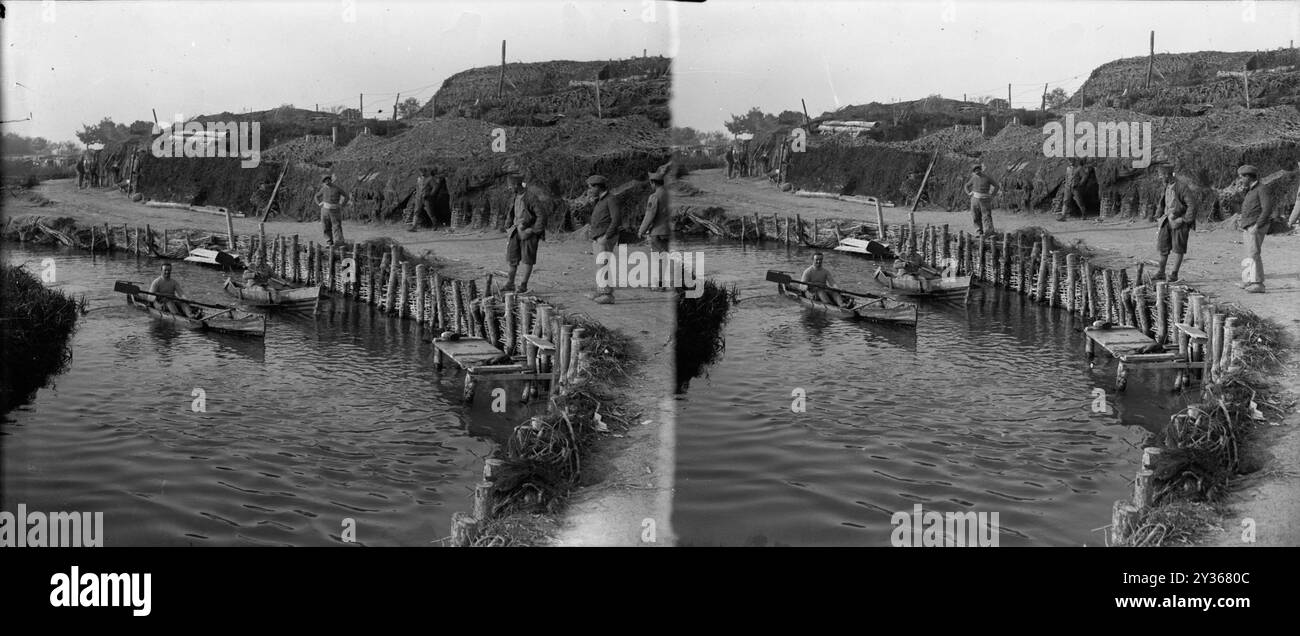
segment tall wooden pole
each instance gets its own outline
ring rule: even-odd
[[[506,40],[502,40],[501,59],[501,65],[499,77],[498,90],[497,96],[499,100],[502,97],[503,93],[506,59]]]
[[[914,213],[918,208],[920,199],[924,191],[930,175],[939,155],[939,150],[936,149],[919,189],[911,209],[911,213],[909,216],[909,223],[914,223]]]
[[[364,120],[364,95],[359,93],[359,119]]]
[[[398,93],[395,99],[392,117],[392,121],[396,121],[398,116],[398,108],[400,100],[400,93]]]
[[[1150,33],[1148,68],[1146,75],[1146,88],[1150,87],[1153,69],[1154,57],[1154,43],[1155,33],[1153,29]]]

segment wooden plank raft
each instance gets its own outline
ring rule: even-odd
[[[457,340],[433,340],[435,351],[434,355],[436,368],[443,369],[444,359],[449,359],[466,372],[463,398],[466,403],[471,403],[479,377],[495,381],[553,381],[553,373],[541,373],[530,371],[526,365],[509,363],[511,359],[505,352],[482,338],[461,338]]]
[[[1139,367],[1150,370],[1161,369],[1179,369],[1180,373],[1175,383],[1175,389],[1179,389],[1189,380],[1194,368],[1187,356],[1174,352],[1150,352],[1157,342],[1135,327],[1115,327],[1103,329],[1089,327],[1084,329],[1085,340],[1085,353],[1091,368],[1095,356],[1096,348],[1099,345],[1118,360],[1115,389],[1122,392],[1126,386],[1129,367]]]

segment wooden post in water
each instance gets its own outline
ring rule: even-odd
[[[328,283],[327,289],[333,294],[338,287],[337,281],[336,256],[337,247],[333,246],[326,247],[329,253],[327,261],[328,273],[326,279]]]
[[[784,222],[784,242],[787,247],[790,245],[790,221],[791,221],[789,217],[785,217]]]
[[[470,547],[477,539],[479,532],[479,521],[473,518],[472,515],[462,512],[456,512],[452,516],[450,541],[451,547]]]
[[[433,276],[432,307],[433,314],[431,318],[439,331],[446,330],[446,322],[444,313],[443,288],[443,278],[439,272],[435,272]]]
[[[1214,312],[1212,315],[1211,338],[1211,349],[1208,356],[1210,376],[1217,375],[1219,368],[1219,362],[1222,356],[1224,345],[1224,334],[1226,327],[1226,313]]]
[[[1051,252],[1050,278],[1049,285],[1049,306],[1054,307],[1058,306],[1058,299],[1060,292],[1060,270],[1061,256],[1060,252],[1055,250]]]
[[[1109,546],[1121,546],[1125,544],[1128,538],[1136,529],[1140,512],[1138,508],[1126,500],[1118,500],[1113,504],[1112,515],[1112,521],[1109,531]]]
[[[389,274],[385,297],[385,311],[389,313],[393,312],[395,308],[396,289],[399,275],[398,260],[400,253],[400,247],[395,244],[391,247],[388,263],[388,270]]]
[[[762,241],[764,237],[762,222],[757,211],[754,214],[755,222],[754,220],[755,234],[756,241]]]
[[[367,263],[366,272],[366,282],[368,289],[366,301],[369,305],[374,306],[377,300],[377,289],[378,285],[377,276],[377,262],[375,256],[376,246],[373,244],[368,244],[366,250],[366,259]]]
[[[977,277],[982,280],[986,279],[985,258],[986,240],[982,235],[976,238],[979,242],[978,249],[978,262]]]
[[[1049,274],[1049,264],[1050,258],[1049,253],[1051,244],[1049,235],[1043,234],[1041,241],[1041,249],[1039,252],[1039,266],[1035,297],[1038,302],[1042,303],[1045,299],[1045,290]]]
[[[1137,318],[1137,326],[1144,336],[1150,336],[1151,332],[1150,327],[1150,313],[1146,297],[1146,289],[1142,286],[1137,286],[1133,288],[1132,294],[1134,302],[1134,307]]]
[[[1101,270],[1102,277],[1101,279],[1102,285],[1103,311],[1101,320],[1114,322],[1114,304],[1113,295],[1112,272],[1108,267]]]
[[[482,326],[478,311],[478,296],[476,283],[472,280],[464,281],[466,287],[464,296],[467,322],[469,326],[469,334],[473,337],[483,337]]]
[[[1075,313],[1077,308],[1076,301],[1076,277],[1078,256],[1074,253],[1070,253],[1066,255],[1066,278],[1065,305],[1068,312]]]
[[[361,281],[360,266],[360,261],[358,257],[358,243],[353,242],[351,246],[351,252],[350,256],[353,264],[353,281],[348,286],[348,294],[354,298],[360,298],[360,285]]]
[[[404,261],[400,263],[400,277],[397,298],[397,316],[400,318],[405,318],[409,315],[408,310],[408,289],[409,263]]]
[[[316,245],[314,241],[310,241],[307,246],[306,265],[306,270],[304,276],[306,282],[310,284],[319,284],[319,281],[314,279],[315,258],[316,250]]]
[[[1099,314],[1099,302],[1097,294],[1097,279],[1094,277],[1095,271],[1090,261],[1085,261],[1083,265],[1083,270],[1085,279],[1084,284],[1084,297],[1086,305],[1085,316],[1094,319],[1100,318],[1104,320],[1105,316]]]
[[[1170,315],[1169,317],[1170,323],[1168,331],[1171,335],[1181,333],[1173,326],[1182,321],[1185,293],[1181,288],[1170,287]]]
[[[940,258],[945,261],[952,257],[951,248],[950,229],[948,224],[943,224],[941,230],[941,236],[942,246]]]
[[[1123,300],[1122,292],[1129,288],[1127,270],[1121,268],[1117,273],[1116,283],[1117,287],[1116,293],[1117,297],[1121,298],[1120,307],[1119,323],[1124,326],[1132,326],[1133,324],[1129,303]]]
[[[1012,287],[1011,276],[1012,258],[1010,248],[1010,238],[1009,234],[1004,232],[1002,236],[1001,246],[999,252],[999,267],[998,276],[1001,286],[1009,289]]]
[[[294,283],[298,283],[301,279],[300,266],[300,239],[298,234],[294,234],[291,238],[292,255],[290,259],[291,276],[287,279]]]
[[[1168,317],[1167,302],[1168,286],[1165,281],[1157,281],[1155,284],[1155,332],[1154,337],[1156,342],[1163,345],[1168,341]]]
[[[876,212],[877,222],[877,228],[879,235],[879,239],[883,244],[886,239],[886,228],[883,215],[883,208],[878,198],[873,200]]]
[[[452,330],[457,333],[467,333],[467,325],[464,320],[464,312],[463,308],[464,300],[464,292],[461,280],[453,279],[450,282],[452,307],[451,308]]]
[[[957,275],[962,275],[968,273],[968,269],[965,264],[966,244],[966,235],[964,231],[960,231],[956,238],[956,249],[955,247],[957,265],[956,270]]]
[[[1134,493],[1133,500],[1135,505],[1140,509],[1148,508],[1153,504],[1154,471],[1147,469],[1142,469],[1137,472],[1137,476],[1134,485]]]
[[[422,263],[417,265],[415,269],[415,300],[416,306],[415,317],[417,324],[422,324],[426,323],[426,279],[427,265]]]
[[[264,225],[259,225],[257,263],[260,266],[265,266],[267,263],[267,242]]]
[[[502,348],[507,355],[514,355],[517,350],[517,346],[516,319],[517,305],[514,292],[506,292],[503,297],[503,305],[504,340]]]
[[[500,344],[496,314],[496,309],[495,296],[487,295],[481,299],[480,304],[483,314],[483,321],[486,333],[486,337],[489,343],[494,346],[499,346]]]
[[[531,298],[525,297],[520,300],[521,335],[531,335],[533,318]],[[526,369],[530,372],[537,372],[537,349],[533,344],[521,338],[522,347],[524,352]],[[525,402],[532,396],[533,382],[525,382],[522,398]]]
[[[812,239],[811,243],[815,246],[819,240],[820,229],[819,231],[819,219],[815,217],[813,220],[813,228]]]

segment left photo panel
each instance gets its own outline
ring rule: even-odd
[[[0,312],[0,545],[9,546],[671,546],[675,307],[694,292],[692,262],[673,252],[666,181],[672,181],[673,6],[655,2],[344,2],[189,2],[7,3],[3,20],[3,173]]]

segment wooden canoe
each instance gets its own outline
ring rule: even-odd
[[[814,297],[805,296],[799,289],[790,288],[786,284],[778,283],[778,289],[780,294],[812,310],[823,312],[832,317],[849,320],[862,320],[915,326],[919,310],[915,304],[895,300],[887,297],[864,294],[860,296],[844,296],[854,303],[848,308],[825,303]]]
[[[295,287],[273,279],[267,287],[255,287],[251,289],[228,277],[223,286],[224,292],[238,299],[241,304],[261,309],[273,309],[291,312],[315,314],[318,310],[320,300],[325,297],[324,285]]]
[[[924,272],[914,276],[897,276],[891,271],[878,267],[873,276],[878,283],[901,295],[939,300],[966,302],[971,284],[971,276],[944,277]]]
[[[147,300],[147,294],[126,294],[128,303],[148,313],[156,319],[187,329],[210,331],[257,337],[265,337],[266,320],[264,315],[246,312],[232,307],[225,310],[205,309],[179,300],[169,301],[185,304],[192,314],[201,317],[195,318],[177,315],[166,309],[160,309]]]

